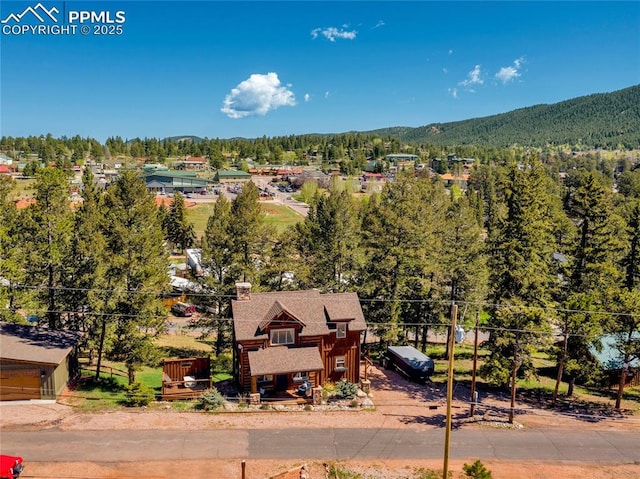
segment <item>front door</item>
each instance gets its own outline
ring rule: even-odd
[[[282,375],[277,375],[276,378],[276,390],[279,391],[286,391],[288,387],[288,375],[284,374]]]

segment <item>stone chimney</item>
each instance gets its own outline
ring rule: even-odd
[[[236,285],[236,293],[238,301],[247,301],[251,300],[251,289],[252,285],[248,282],[237,282]]]

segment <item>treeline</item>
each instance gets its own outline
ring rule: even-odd
[[[100,162],[113,159],[143,158],[148,162],[164,162],[170,159],[189,156],[203,156],[208,159],[211,167],[215,169],[231,165],[237,166],[241,161],[250,160],[258,164],[274,164],[307,165],[318,159],[327,164],[343,166],[348,171],[354,163],[359,171],[365,167],[367,159],[379,159],[390,153],[404,152],[414,154],[446,154],[446,150],[434,148],[432,153],[420,146],[401,145],[399,139],[352,133],[336,135],[295,135],[279,137],[251,139],[201,139],[189,138],[185,140],[169,138],[165,139],[150,138],[126,140],[119,137],[109,137],[103,145],[91,138],[71,137],[54,138],[50,135],[23,137],[3,137],[0,141],[0,149],[18,159],[28,160],[31,155],[36,155],[50,165],[54,164],[61,169],[90,160]]]
[[[389,137],[395,137],[406,143],[429,144],[438,146],[469,145],[507,147],[515,145],[541,148],[564,145],[580,150],[595,149],[640,149],[640,84],[632,87],[610,93],[596,94],[577,98],[550,105],[537,105],[497,115],[448,123],[437,123],[415,128],[389,128],[371,131],[366,133]]]
[[[627,365],[640,355],[640,169],[620,173],[624,186],[615,194],[613,172],[604,175],[601,162],[590,168],[576,168],[561,176],[534,154],[515,152],[511,162],[476,166],[466,193],[456,186],[447,191],[437,177],[401,174],[380,193],[360,200],[348,193],[343,180],[335,177],[328,192],[317,191],[305,220],[281,234],[265,224],[257,187],[250,182],[231,203],[222,197],[217,201],[201,241],[204,276],[196,279],[202,288],[190,298],[209,312],[201,325],[217,331],[217,354],[230,345],[229,301],[237,281],[250,281],[255,291],[319,288],[323,291],[358,291],[368,322],[384,342],[414,341],[418,347],[425,347],[428,329],[448,325],[452,301],[460,304],[467,324],[478,311],[491,338],[487,343],[490,354],[480,372],[492,384],[504,386],[533,371],[532,353],[539,348],[554,348],[558,362],[558,381],[596,381],[602,369],[589,350],[607,333]],[[132,376],[137,365],[152,358],[151,338],[162,330],[167,316],[160,300],[168,281],[164,239],[183,248],[193,244],[193,231],[185,221],[182,197],[177,194],[171,210],[158,209],[140,177],[128,171],[103,192],[95,189],[89,171],[85,171],[82,206],[69,209],[67,177],[58,169],[44,169],[38,173],[36,203],[21,211],[16,210],[11,199],[11,181],[4,176],[0,184],[0,286],[1,315],[8,320],[20,320],[19,310],[41,310],[49,326],[84,330],[88,349],[100,359],[104,353],[128,362]],[[558,332],[563,341],[553,344]]]
[[[434,159],[446,160],[451,154],[460,158],[474,158],[479,164],[492,165],[513,162],[527,151],[536,152],[541,161],[557,172],[565,172],[575,168],[597,169],[609,177],[634,168],[640,159],[638,151],[576,150],[565,145],[531,149],[522,147],[499,148],[494,146],[460,145],[448,147],[429,144],[402,144],[399,139],[358,133],[349,133],[339,135],[307,135],[254,139],[256,140],[236,139],[229,140],[189,138],[189,142],[178,139],[161,140],[150,138],[126,141],[118,137],[108,138],[104,146],[94,139],[76,136],[71,138],[55,138],[51,136],[3,137],[0,141],[0,151],[27,162],[24,174],[31,177],[42,166],[39,157],[47,165],[68,171],[75,165],[81,165],[88,160],[100,162],[111,159],[133,168],[132,158],[141,159],[148,163],[161,163],[187,156],[205,156],[213,169],[233,166],[245,169],[248,160],[258,164],[316,165],[327,172],[337,168],[345,175],[361,175],[371,160],[376,160],[376,171],[384,172],[393,165],[384,160],[386,155],[394,153],[416,154],[420,161],[441,174],[449,170],[456,171],[458,165]]]

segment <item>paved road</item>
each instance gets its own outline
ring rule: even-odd
[[[86,461],[97,462],[119,462],[175,460],[244,459],[372,460],[397,459],[434,459],[443,457],[444,430],[374,429],[284,429],[271,431],[260,430],[169,431],[162,430],[132,431],[66,431],[2,432],[2,450],[7,453],[19,451],[26,461],[39,462],[51,461],[62,462]],[[451,459],[479,458],[483,459],[510,460],[571,461],[593,463],[640,463],[640,434],[620,431],[520,430],[469,429],[452,431],[451,448]]]

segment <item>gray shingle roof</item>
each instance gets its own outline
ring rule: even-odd
[[[58,365],[63,361],[77,343],[81,334],[72,331],[54,330],[45,328],[7,323],[0,323],[0,359],[52,365]]]
[[[334,321],[349,321],[349,331],[363,331],[367,328],[358,297],[356,293],[332,293],[322,294],[314,289],[306,291],[258,293],[251,293],[251,300],[232,300],[232,307],[235,337],[237,341],[267,338],[267,334],[260,327],[273,311],[280,308],[274,303],[279,302],[282,308],[302,324],[301,336],[329,335],[330,331],[328,324]]]
[[[256,376],[278,374],[284,374],[302,371],[319,371],[325,369],[318,347],[289,348],[285,347],[270,347],[268,348],[249,352],[248,355],[250,368],[252,376]]]

